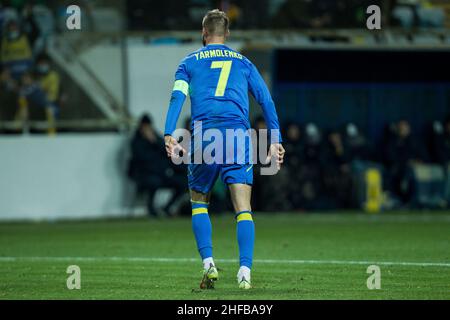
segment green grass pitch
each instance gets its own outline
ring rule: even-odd
[[[232,215],[212,216],[215,259],[220,270],[220,278],[214,290],[199,290],[201,264],[196,251],[189,218],[150,221],[144,219],[48,223],[0,223],[0,299],[450,299],[450,213],[388,213],[374,215],[355,213],[315,214],[255,214],[256,234],[255,259],[252,276],[253,289],[245,292],[239,290],[236,283],[237,261],[237,246],[235,236],[235,222]],[[78,265],[81,270],[81,290],[69,290],[66,286],[67,275],[66,270],[69,265]],[[367,289],[367,267],[371,264],[378,264],[381,270],[381,290]]]

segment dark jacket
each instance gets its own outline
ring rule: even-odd
[[[388,166],[402,167],[407,166],[410,161],[415,160],[426,160],[424,153],[422,149],[418,140],[414,140],[410,135],[406,138],[396,137],[389,141],[387,147],[386,158]]]
[[[131,144],[131,150],[132,156],[129,164],[128,173],[129,177],[137,182],[148,179],[149,176],[162,177],[164,176],[169,163],[165,154],[163,139],[159,136],[157,136],[156,142],[151,142],[142,135],[138,129],[133,138]]]

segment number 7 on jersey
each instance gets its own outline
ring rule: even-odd
[[[221,70],[219,77],[218,83],[216,88],[215,95],[216,97],[220,97],[224,96],[230,72],[231,71],[232,61],[213,61],[211,65],[211,69],[213,69],[220,68]]]

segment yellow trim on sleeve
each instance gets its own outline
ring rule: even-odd
[[[174,83],[173,91],[180,91],[185,95],[187,96],[188,95],[189,85],[186,81],[182,80],[176,80]]]
[[[244,213],[237,216],[237,222],[244,221],[253,221],[252,216],[250,213]]]
[[[208,214],[208,212],[207,208],[196,208],[192,210],[192,215],[203,214]]]

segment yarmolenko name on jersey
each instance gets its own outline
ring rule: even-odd
[[[210,50],[206,50],[195,53],[194,54],[197,60],[208,58],[223,57],[228,57],[240,59],[244,59],[242,55],[236,52],[230,50],[216,49],[212,49]]]

